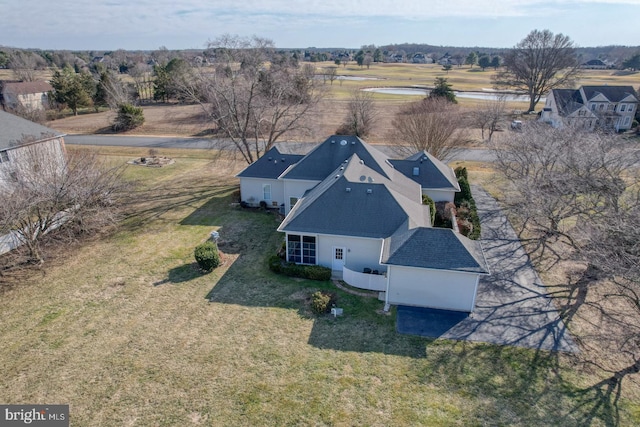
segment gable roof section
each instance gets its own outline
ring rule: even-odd
[[[619,102],[630,95],[634,96],[635,102],[638,102],[637,95],[632,86],[611,86],[603,85],[601,86],[582,86],[581,88],[585,95],[587,101],[591,100],[600,94],[606,97],[611,102]]]
[[[288,154],[281,154],[279,150],[274,146],[261,157],[238,174],[236,176],[238,177],[276,179],[285,171],[305,156],[300,155]]]
[[[417,227],[413,229],[398,232],[385,240],[380,263],[393,265],[435,269],[484,274],[489,274],[489,269],[479,241],[473,241],[450,229]]]
[[[570,115],[584,106],[583,100],[579,90],[571,89],[553,89],[552,91],[553,95],[559,115],[564,116]]]
[[[49,92],[53,90],[52,86],[48,82],[44,81],[33,81],[31,82],[10,82],[4,83],[3,88],[3,92],[8,93],[15,95],[33,94]]]
[[[25,137],[32,137],[35,141],[51,139],[53,137],[59,137],[65,135],[52,129],[38,124],[1,110],[0,111],[0,150],[11,148]]]
[[[429,211],[428,207],[420,203],[420,186],[405,177],[400,178],[399,182],[393,182],[375,171],[354,154],[341,166],[335,170],[323,181],[306,194],[289,213],[277,230],[287,232],[298,232],[350,236],[372,238],[384,238],[390,236],[400,228],[404,229],[421,226],[426,227],[430,226]]]
[[[355,154],[367,165],[376,172],[391,180],[395,174],[393,168],[384,154],[355,136],[343,136],[335,135],[330,137],[311,151],[281,178],[288,179],[322,181],[344,162]]]
[[[422,151],[411,156],[403,160],[389,160],[395,169],[410,179],[420,184],[422,188],[431,189],[444,189],[460,191],[460,188],[454,172],[450,167],[426,151]],[[413,174],[414,168],[418,168],[418,176]]]

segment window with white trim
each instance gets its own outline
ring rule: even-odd
[[[289,262],[316,265],[316,236],[287,235],[287,258]]]
[[[623,126],[628,126],[630,123],[631,119],[632,118],[628,116],[626,117],[625,117],[624,121]]]
[[[267,202],[270,202],[272,198],[271,188],[271,184],[263,184],[263,200]]]
[[[621,104],[620,107],[620,112],[625,112],[626,108],[626,104]]]

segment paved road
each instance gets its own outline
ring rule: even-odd
[[[539,276],[532,266],[526,253],[513,229],[494,199],[480,187],[474,186],[472,190],[478,209],[482,225],[482,243],[491,274],[480,279],[475,311],[469,316],[451,316],[446,312],[444,319],[433,319],[434,313],[424,312],[422,320],[419,312],[402,313],[398,309],[398,316],[413,316],[407,323],[417,331],[416,335],[482,342],[503,345],[510,345],[545,350],[577,352],[577,347],[561,319]],[[398,317],[399,324],[404,320]]]
[[[64,140],[68,144],[95,145],[100,146],[117,146],[132,147],[155,148],[172,148],[205,149],[212,148],[215,144],[215,140],[204,138],[160,137],[146,136],[126,136],[104,135],[67,135]],[[450,160],[460,160],[471,161],[490,162],[494,160],[494,155],[490,150],[480,149],[466,149],[454,156]],[[311,150],[318,142],[301,143],[297,142],[293,143],[286,143],[279,143],[279,145],[287,145],[287,152],[292,152],[300,154],[305,154]],[[389,146],[375,146],[392,157],[393,154]]]

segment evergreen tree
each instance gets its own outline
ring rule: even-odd
[[[430,92],[429,97],[432,98],[440,97],[444,98],[453,103],[457,103],[454,91],[452,90],[452,86],[448,83],[446,78],[439,77],[434,82],[435,86],[433,90]]]
[[[71,109],[76,116],[79,107],[83,107],[90,106],[92,102],[92,98],[96,92],[96,84],[91,75],[85,72],[77,73],[70,67],[66,67],[61,71],[56,71],[53,76],[50,83],[54,90],[53,93],[55,100],[60,103],[65,104]]]

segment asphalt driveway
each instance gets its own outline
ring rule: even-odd
[[[399,307],[397,317],[398,332],[416,335],[518,346],[546,350],[576,352],[578,348],[567,330],[530,261],[515,232],[493,198],[480,187],[473,185],[472,190],[478,209],[482,225],[482,243],[492,275],[480,279],[475,311],[469,316],[445,311]]]

